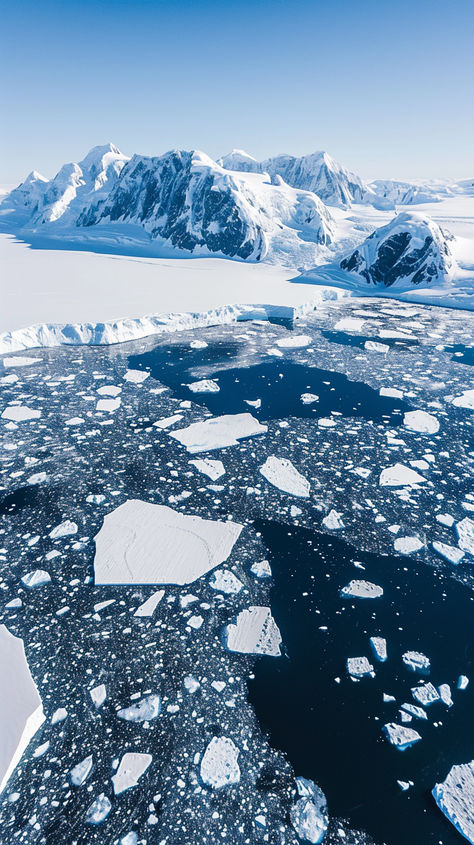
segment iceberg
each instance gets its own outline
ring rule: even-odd
[[[237,617],[235,623],[230,623],[224,630],[224,638],[226,646],[229,650],[241,653],[272,656],[277,657],[281,655],[280,646],[282,639],[279,629],[268,607],[252,606],[240,612]]]
[[[349,584],[341,589],[340,592],[341,597],[346,598],[356,598],[371,599],[381,597],[383,594],[383,588],[366,580],[351,580]]]
[[[114,791],[116,796],[127,790],[136,786],[138,782],[150,765],[152,761],[152,755],[147,753],[133,752],[128,752],[123,755],[116,773],[111,779],[113,783]]]
[[[403,751],[410,747],[421,739],[421,735],[415,730],[404,725],[399,725],[396,723],[386,723],[382,729],[388,741],[397,748],[397,750]]]
[[[439,808],[453,825],[470,843],[474,843],[474,761],[465,764],[453,765],[443,783],[436,784],[432,791],[434,799]]]
[[[299,838],[315,845],[323,840],[329,823],[329,819],[326,799],[324,793],[313,781],[300,777],[296,777],[296,785],[299,798],[290,810],[290,820]]]
[[[285,458],[279,458],[275,456],[269,456],[259,471],[266,479],[271,484],[284,492],[297,497],[309,497],[310,491],[310,483],[296,468],[291,461]]]

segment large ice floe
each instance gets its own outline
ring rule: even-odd
[[[186,584],[194,581],[226,560],[241,532],[242,526],[231,521],[223,522],[203,519],[199,517],[184,515],[166,506],[152,504],[135,499],[127,501],[105,516],[103,525],[95,539],[96,547],[94,570],[96,584]]]
[[[5,625],[0,625],[0,677],[1,681],[0,704],[0,792],[2,792],[8,780],[32,738],[43,723],[45,717],[40,696],[28,666],[22,640],[12,635]]]
[[[279,458],[272,455],[267,458],[264,464],[260,469],[260,473],[265,477],[267,481],[282,491],[294,496],[304,497],[308,497],[310,493],[310,483],[296,468],[291,461],[285,458]]]
[[[238,614],[236,621],[227,625],[224,631],[224,641],[228,650],[242,653],[272,656],[281,656],[280,645],[282,641],[279,629],[268,607],[252,606]]]
[[[444,781],[436,784],[432,792],[434,798],[438,806],[447,818],[454,826],[470,843],[474,843],[474,760],[470,762],[452,766]]]
[[[136,786],[139,780],[151,764],[152,758],[151,754],[136,752],[126,752],[123,756],[118,767],[116,774],[112,776],[112,780],[115,794],[118,795],[127,790]]]
[[[239,440],[267,432],[268,426],[260,424],[250,413],[242,413],[233,415],[225,415],[194,423],[185,428],[170,432],[170,436],[177,440],[186,447],[188,452],[195,453],[229,447],[237,444]]]
[[[383,726],[384,734],[389,742],[397,748],[397,750],[403,751],[410,747],[421,739],[421,735],[415,730],[404,725],[400,725],[396,723],[388,723]]]
[[[328,827],[329,819],[327,805],[325,796],[321,789],[312,781],[298,776],[296,782],[298,799],[290,811],[290,819],[299,838],[315,845],[323,841]]]
[[[239,782],[241,773],[238,762],[239,750],[231,739],[224,736],[218,737],[214,736],[206,748],[201,761],[200,769],[200,773],[203,783],[214,789],[219,789]]]

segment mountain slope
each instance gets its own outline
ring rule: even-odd
[[[263,172],[261,164],[253,157],[243,150],[235,149],[232,152],[218,159],[217,162],[220,166],[227,170],[243,172],[252,172],[259,173]]]
[[[312,154],[299,157],[288,155],[282,155],[265,160],[261,164],[263,170],[269,173],[271,177],[278,175],[282,177],[286,183],[295,188],[308,190],[317,194],[326,204],[347,209],[354,202],[362,202],[366,193],[366,188],[359,177],[347,170],[324,151],[320,151]]]

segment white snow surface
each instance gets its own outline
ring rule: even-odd
[[[470,762],[452,766],[444,781],[436,784],[432,792],[434,798],[439,808],[453,825],[470,843],[474,843],[474,760]]]
[[[11,775],[21,758],[30,741],[42,724],[45,718],[39,693],[28,666],[24,649],[23,640],[13,635],[4,625],[0,625],[0,684],[2,691],[0,695],[0,793],[3,791]]]
[[[95,584],[176,584],[181,585],[190,583],[227,560],[243,526],[232,521],[220,522],[183,514],[165,506],[153,504],[134,499],[127,501],[105,516],[103,524],[95,538],[96,552],[94,562]]]
[[[294,496],[301,497],[309,497],[310,491],[310,483],[296,468],[289,459],[281,458],[272,455],[268,457],[260,469],[260,473],[265,477],[268,482],[282,491]]]
[[[225,639],[227,648],[231,651],[248,654],[268,655],[276,657],[281,655],[280,646],[282,640],[280,632],[269,607],[251,606],[249,608],[240,612],[237,617],[235,623],[231,623],[225,627]]]

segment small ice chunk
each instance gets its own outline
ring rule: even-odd
[[[105,793],[101,793],[93,802],[89,807],[85,816],[85,824],[92,825],[97,825],[104,821],[111,811],[112,805]]]
[[[449,514],[437,514],[436,519],[439,523],[444,525],[451,528],[455,521],[453,517]]]
[[[420,410],[405,412],[403,423],[405,427],[411,431],[427,434],[434,434],[438,432],[440,425],[438,419],[433,415],[427,412]]]
[[[115,796],[131,788],[135,787],[152,762],[152,755],[147,753],[133,752],[126,752],[122,758],[116,773],[111,779],[113,784]]]
[[[102,396],[108,396],[114,398],[118,396],[122,392],[122,388],[117,386],[111,385],[103,385],[97,389],[97,393]]]
[[[434,798],[439,808],[453,825],[470,843],[474,843],[474,760],[469,763],[453,765],[444,781],[436,784],[432,792]]]
[[[396,463],[395,465],[383,469],[380,475],[379,482],[379,486],[411,486],[415,484],[426,482],[426,479],[414,470],[400,463]]]
[[[257,400],[253,400],[245,399],[244,402],[251,407],[255,408],[256,410],[260,409],[262,403],[260,398],[255,399]]]
[[[279,339],[276,343],[279,348],[300,348],[305,347],[311,344],[312,338],[308,335],[303,334],[299,335],[293,335]]]
[[[371,599],[381,597],[383,594],[383,588],[373,583],[366,580],[356,580],[354,579],[346,586],[341,589],[340,592],[341,597],[346,598],[354,598]]]
[[[194,393],[215,393],[220,391],[220,388],[216,380],[210,379],[203,379],[198,381],[190,383],[187,385],[190,391]]]
[[[199,681],[192,675],[188,675],[183,679],[183,684],[186,690],[189,694],[193,694],[199,689],[201,685]]]
[[[254,563],[251,567],[250,570],[255,577],[260,578],[267,578],[271,577],[272,573],[270,565],[268,560],[263,560]]]
[[[132,369],[128,369],[123,377],[125,381],[137,384],[142,384],[150,375],[150,373],[145,371]]]
[[[341,331],[354,332],[360,332],[363,326],[366,321],[364,319],[351,317],[346,317],[340,319],[334,326],[335,330]]]
[[[439,694],[442,701],[447,707],[452,707],[454,703],[452,697],[450,684],[444,683],[438,687]]]
[[[271,484],[284,492],[294,496],[303,497],[308,497],[310,493],[310,483],[296,468],[291,461],[285,458],[279,458],[272,455],[267,458],[264,464],[260,468],[260,472],[266,479]]]
[[[202,473],[209,477],[212,481],[216,481],[220,477],[225,474],[225,467],[221,460],[203,459],[193,459],[188,462],[193,465]]]
[[[430,659],[424,654],[417,651],[407,651],[402,656],[403,663],[414,672],[428,672],[430,669]]]
[[[281,655],[280,646],[282,639],[279,629],[268,607],[256,606],[250,606],[249,608],[240,612],[237,617],[235,623],[230,623],[224,630],[225,644],[229,650],[241,653],[266,655],[275,657]]]
[[[364,347],[366,351],[381,353],[383,354],[388,352],[390,348],[387,344],[384,344],[376,341],[366,340],[364,344]]]
[[[34,419],[38,419],[41,415],[41,410],[32,409],[27,406],[19,405],[12,405],[6,407],[2,413],[1,418],[16,422],[28,421]]]
[[[327,530],[340,530],[344,528],[344,523],[342,519],[342,513],[335,510],[331,509],[329,513],[323,518],[322,523]]]
[[[51,582],[51,577],[49,573],[44,570],[38,569],[28,573],[24,575],[21,579],[24,585],[29,589],[33,589],[44,585]]]
[[[92,755],[89,755],[70,770],[70,778],[71,784],[78,787],[84,783],[92,770],[93,763],[93,759]]]
[[[409,714],[413,717],[424,720],[428,719],[426,712],[423,708],[413,704],[409,703],[403,703],[401,709]]]
[[[460,675],[457,682],[457,689],[462,691],[466,689],[469,683],[469,679],[468,677],[464,675]]]
[[[49,535],[51,539],[56,539],[76,534],[78,530],[78,527],[76,523],[70,520],[65,520],[54,528],[52,530]]]
[[[394,546],[395,550],[403,554],[410,554],[414,552],[419,551],[424,545],[422,541],[418,537],[414,536],[397,537],[394,542]]]
[[[134,617],[149,617],[153,616],[155,610],[158,605],[161,601],[165,594],[165,590],[158,590],[153,593],[149,598],[138,607],[134,613]]]
[[[374,636],[370,638],[370,644],[375,657],[375,658],[381,662],[385,662],[387,659],[387,643],[386,639],[381,637]]]
[[[319,396],[315,394],[311,393],[302,393],[300,399],[301,397],[301,402],[306,405],[312,404],[318,401],[319,401]]]
[[[298,837],[303,840],[317,845],[323,841],[329,823],[329,819],[326,798],[321,789],[311,780],[298,776],[295,780],[299,798],[290,810],[290,819]]]
[[[375,677],[374,667],[368,660],[366,657],[355,657],[347,659],[347,672],[353,677],[358,678],[367,677],[365,676]]]
[[[191,340],[190,346],[191,348],[196,349],[203,349],[207,347],[208,343],[203,340],[197,339],[192,341]]]
[[[170,416],[169,416],[156,421],[152,425],[160,429],[165,429],[169,427],[182,419],[183,415],[181,414],[175,414]]]
[[[212,573],[209,583],[212,589],[230,595],[239,593],[243,587],[242,583],[233,572],[227,569],[218,569]]]
[[[427,682],[411,689],[412,697],[424,707],[431,705],[431,704],[440,700],[440,695],[434,686],[431,682]]]
[[[237,445],[239,440],[268,432],[268,427],[259,423],[250,413],[224,415],[193,423],[185,428],[170,432],[170,436],[186,447],[187,451],[193,454],[198,452],[224,448]]]
[[[404,725],[400,725],[396,723],[386,723],[382,729],[386,737],[391,744],[395,746],[398,750],[403,751],[411,746],[421,739],[421,735],[415,730]]]
[[[400,389],[392,388],[388,387],[382,387],[379,391],[380,396],[393,398],[397,398],[402,399],[404,394]]]
[[[125,708],[119,710],[116,715],[123,720],[138,723],[152,720],[158,717],[161,711],[161,697],[157,694],[152,694],[142,698],[140,701]]]
[[[89,691],[93,703],[96,708],[100,708],[105,701],[107,696],[106,685],[102,684],[95,687]]]
[[[393,696],[389,694],[383,693],[383,702],[385,703],[389,703],[397,701],[395,700],[397,699]]]
[[[207,785],[214,789],[219,789],[240,782],[240,769],[238,763],[239,750],[231,739],[224,736],[220,737],[214,737],[207,746],[202,758],[200,768],[200,775],[203,782]]]

